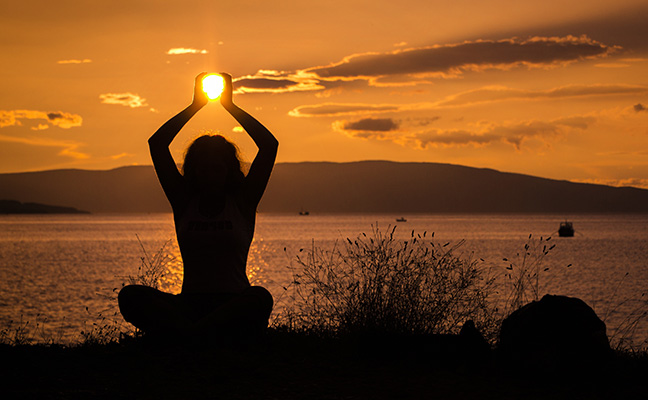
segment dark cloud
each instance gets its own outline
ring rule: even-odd
[[[455,77],[469,71],[482,71],[490,69],[509,69],[516,66],[543,67],[569,63],[591,58],[603,58],[618,49],[583,36],[579,37],[568,35],[563,37],[534,37],[524,40],[513,38],[496,41],[492,40],[479,40],[447,45],[437,45],[417,48],[401,49],[386,53],[371,53],[351,55],[339,62],[326,66],[311,67],[292,72],[268,70],[259,70],[256,74],[236,78],[235,83],[238,93],[261,92],[281,93],[285,92],[323,90],[336,81],[348,84],[355,80],[368,80],[373,86],[406,86],[429,82],[430,77]]]
[[[542,66],[579,61],[588,58],[604,57],[615,49],[585,37],[566,36],[562,38],[535,37],[527,40],[509,39],[497,41],[483,40],[447,45],[408,49],[379,54],[363,54],[350,56],[338,63],[329,66],[312,68],[307,70],[323,79],[368,79],[396,75],[458,75],[467,70],[504,69],[519,65]]]
[[[353,122],[347,121],[342,124],[342,128],[345,130],[364,131],[371,131],[386,132],[396,130],[399,128],[399,123],[389,118],[366,118]]]
[[[236,81],[235,88],[266,89],[285,89],[294,86],[298,85],[298,82],[286,79],[275,79],[259,78],[255,79],[249,78],[245,78]]]
[[[62,113],[60,112],[50,112],[46,114],[48,119],[48,120],[53,121],[59,119],[64,119],[65,117],[66,116]]]
[[[645,106],[640,103],[637,104],[633,106],[633,107],[636,112],[640,112],[648,110]]]
[[[66,129],[73,127],[77,127],[82,125],[82,118],[80,115],[58,111],[56,112],[47,112],[32,110],[0,110],[0,128],[7,126],[18,126],[22,125],[21,120],[26,119],[46,120],[51,125]],[[37,127],[32,129],[38,130],[47,129],[48,125],[41,124]]]
[[[237,93],[280,93],[302,91],[320,90],[325,89],[313,75],[299,71],[295,73],[281,71],[265,70],[259,70],[256,74],[240,77],[234,80],[233,84]]]
[[[360,104],[332,104],[329,103],[325,104],[300,106],[290,111],[289,115],[297,117],[326,117],[343,115],[367,113],[368,112],[377,112],[398,111],[400,107],[393,105],[382,105]]]
[[[414,135],[408,141],[418,148],[441,147],[456,147],[473,146],[478,147],[502,140],[501,136],[491,133],[477,133],[464,130],[451,130],[447,131],[434,130]]]

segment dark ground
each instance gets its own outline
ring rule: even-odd
[[[323,340],[271,331],[263,340],[242,350],[227,348],[184,346],[145,342],[141,340],[118,344],[68,347],[46,346],[0,346],[0,397],[4,399],[316,399],[648,399],[648,357],[645,353],[639,356],[616,354],[603,365],[580,367],[564,365],[559,368],[534,369],[520,365],[505,365],[495,357],[475,360],[469,355],[422,346],[420,342],[387,343],[378,340],[372,344],[362,342]]]

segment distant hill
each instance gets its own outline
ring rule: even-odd
[[[625,187],[621,188],[548,179],[518,174],[439,163],[402,163],[383,161],[364,161],[347,163],[314,162],[277,164],[259,209],[260,212],[296,213],[301,209],[316,213],[564,213],[648,213],[648,190]],[[151,166],[131,166],[105,171],[76,170],[72,169],[22,173],[0,174],[0,199],[15,199],[20,201],[63,205],[93,212],[170,212],[169,207]]]

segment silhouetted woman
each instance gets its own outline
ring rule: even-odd
[[[184,275],[181,293],[175,296],[146,286],[132,285],[124,287],[119,294],[119,306],[124,319],[147,333],[207,338],[248,335],[266,329],[273,304],[272,295],[261,286],[251,286],[246,275],[246,265],[249,248],[253,238],[257,206],[264,192],[276,158],[278,143],[274,136],[258,121],[233,103],[231,75],[221,73],[225,86],[219,102],[241,125],[257,145],[258,151],[246,176],[242,171],[236,147],[220,135],[207,135],[197,138],[187,149],[181,175],[169,150],[169,146],[180,130],[209,101],[202,89],[202,80],[205,74],[200,74],[195,79],[193,101],[190,105],[159,128],[148,140],[151,156],[159,180],[173,211],[177,238],[184,265]]]

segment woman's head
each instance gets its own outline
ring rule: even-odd
[[[235,190],[243,182],[244,176],[242,169],[237,147],[221,135],[203,135],[194,140],[186,151],[182,170],[185,178],[189,184],[194,190],[203,191],[223,189],[227,191]]]

